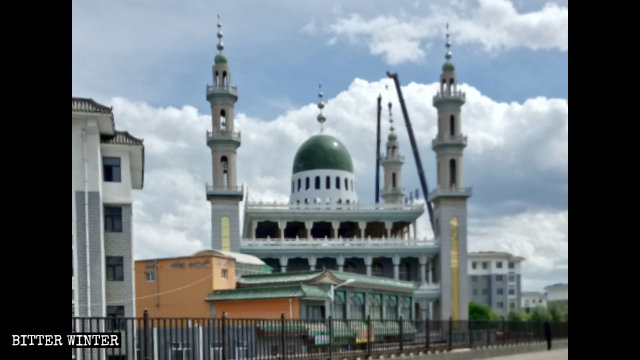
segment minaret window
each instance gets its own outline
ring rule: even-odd
[[[455,135],[455,119],[454,115],[451,115],[450,118],[450,135],[453,136]]]
[[[330,176],[327,176],[326,179],[326,188],[328,191],[331,187],[329,186],[331,185]]]
[[[340,178],[338,177],[336,177],[336,189],[340,189]]]
[[[301,179],[298,179],[298,192],[300,192],[301,188]]]
[[[215,71],[214,82],[215,82],[214,86],[218,87],[219,85],[219,75],[218,71]]]
[[[309,177],[306,177],[305,184],[305,190],[309,190],[310,186],[310,182]]]
[[[228,87],[227,79],[227,75],[226,71],[224,71],[222,77],[222,84],[224,87]]]
[[[456,186],[456,161],[453,159],[451,159],[450,162],[450,186],[451,188],[455,188]]]
[[[392,173],[392,188],[395,188],[396,186],[396,173],[394,173],[396,172]]]
[[[221,165],[223,172],[223,186],[226,187],[229,185],[228,182],[228,160],[226,156],[223,156],[221,159]]]
[[[224,109],[222,109],[220,113],[220,127],[222,131],[226,130],[226,125],[227,127],[226,120],[226,113]]]
[[[348,179],[346,178],[344,179],[345,185],[345,190],[348,190]]]
[[[317,176],[315,178],[315,189],[320,189],[320,178],[321,177]]]
[[[391,151],[391,156],[395,156],[396,146],[392,146]]]

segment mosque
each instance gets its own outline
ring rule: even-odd
[[[244,208],[239,207],[246,190],[238,185],[236,156],[241,143],[241,133],[234,127],[234,109],[238,96],[238,88],[231,85],[231,71],[226,57],[223,53],[222,34],[219,30],[217,50],[213,67],[213,84],[206,87],[206,99],[211,103],[212,131],[207,132],[207,144],[211,150],[213,183],[206,186],[206,195],[212,210],[212,249],[255,255],[280,273],[325,269],[413,282],[416,288],[409,299],[412,319],[457,320],[468,319],[469,288],[467,270],[467,220],[466,201],[471,195],[471,188],[463,187],[463,150],[467,144],[467,138],[461,131],[461,108],[465,101],[465,94],[457,89],[457,78],[450,51],[446,53],[440,81],[440,89],[432,100],[438,114],[438,134],[431,144],[437,158],[437,188],[427,195],[434,206],[434,239],[417,233],[416,221],[424,213],[424,204],[403,204],[402,167],[404,162],[398,138],[392,129],[386,141],[386,153],[380,156],[384,174],[384,187],[379,191],[385,203],[361,203],[358,199],[352,159],[346,144],[350,143],[347,137],[338,138],[324,134],[314,135],[301,144],[292,160],[290,199],[288,203],[268,204],[245,201]],[[349,307],[350,301],[392,301],[385,298],[350,297],[346,286],[346,295],[340,299]],[[318,105],[320,112],[317,120],[322,123],[326,120],[322,112],[324,105],[322,98]],[[240,225],[240,211],[244,212],[243,221]],[[447,36],[447,50],[451,47]]]

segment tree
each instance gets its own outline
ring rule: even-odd
[[[473,302],[469,302],[469,320],[488,320],[493,321],[497,319],[496,313],[493,313],[490,307]]]
[[[565,305],[561,303],[549,303],[548,306],[548,310],[552,320],[550,321],[557,322],[568,322],[568,306]]]
[[[535,322],[553,321],[551,315],[547,309],[548,308],[542,307],[536,307],[532,309],[531,314],[530,321]]]
[[[523,313],[515,310],[511,310],[508,315],[507,318],[508,321],[515,321],[520,322],[524,321]]]

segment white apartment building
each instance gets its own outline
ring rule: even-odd
[[[135,296],[132,227],[132,189],[142,189],[144,177],[144,142],[125,131],[116,131],[112,109],[89,99],[72,97],[72,312],[72,316],[94,317],[117,316],[135,317]]]
[[[548,286],[544,288],[546,294],[546,298],[548,302],[563,302],[568,304],[568,284],[563,284],[559,283]]]
[[[522,292],[521,301],[521,307],[524,312],[530,314],[533,308],[538,307],[545,307],[546,309],[547,304],[547,300],[545,295],[539,292]]]
[[[504,252],[474,252],[468,254],[468,269],[470,289],[470,297],[473,302],[491,307],[493,311],[502,316],[506,317],[511,310],[521,310],[521,262],[526,259]]]

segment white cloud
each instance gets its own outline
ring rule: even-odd
[[[488,250],[507,251],[527,258],[527,264],[535,271],[552,271],[568,267],[568,212],[564,198],[568,198],[568,105],[566,100],[541,98],[530,99],[521,104],[496,102],[481,94],[476,88],[462,84],[467,101],[462,110],[463,132],[469,137],[464,166],[465,186],[474,186],[474,195],[469,201],[469,251]],[[211,129],[211,116],[198,114],[194,107],[158,108],[120,98],[112,99],[117,127],[145,140],[145,185],[143,190],[134,192],[134,233],[136,258],[186,255],[210,245],[210,207],[205,197],[204,182],[211,183],[211,157],[205,139],[206,131]],[[236,129],[242,132],[242,144],[237,152],[238,181],[248,186],[251,201],[288,201],[292,163],[297,148],[310,136],[319,132],[316,104],[309,104],[289,111],[270,121],[249,117],[236,108]],[[360,202],[372,202],[374,194],[376,98],[382,92],[384,105],[391,98],[396,131],[405,160],[402,185],[410,192],[419,187],[416,169],[399,104],[394,91],[384,91],[385,85],[393,86],[388,79],[372,82],[355,79],[346,90],[325,101],[325,133],[335,136],[345,143],[353,159]],[[435,189],[435,155],[431,149],[431,139],[435,138],[437,112],[430,102],[439,85],[411,83],[402,88],[430,189]],[[538,193],[532,189],[554,181],[564,184],[563,190],[550,196],[543,187]],[[426,212],[418,223],[420,235],[432,237]],[[382,150],[389,128],[386,105],[382,119]]]
[[[456,7],[430,6],[430,15],[423,17],[400,15],[400,17],[384,15],[367,20],[357,14],[337,19],[329,28],[329,33],[355,43],[366,43],[371,54],[383,56],[386,62],[391,65],[407,62],[419,62],[425,58],[424,43],[430,40],[444,41],[444,24],[442,19],[446,19],[452,26],[450,30],[453,41],[458,44],[471,43],[481,44],[487,52],[509,48],[522,47],[535,50],[542,49],[555,49],[568,52],[568,8],[549,3],[540,10],[521,14],[516,11],[512,3],[507,0],[479,0],[478,7],[462,13]]]

